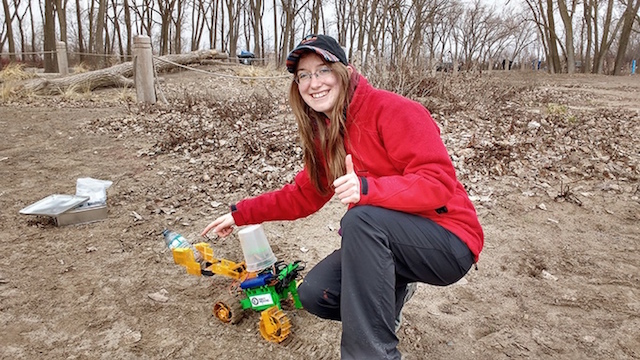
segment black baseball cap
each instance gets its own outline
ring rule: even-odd
[[[314,52],[321,56],[328,62],[340,62],[348,66],[348,61],[345,52],[335,39],[329,36],[312,34],[305,37],[295,49],[289,53],[286,62],[287,70],[291,73],[295,73],[297,64],[302,54],[306,52]]]

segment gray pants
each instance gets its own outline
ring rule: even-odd
[[[402,308],[407,283],[420,282],[440,286],[452,284],[462,278],[474,263],[473,255],[465,244],[453,234],[429,219],[405,213],[372,206],[357,206],[346,212],[341,222],[342,232],[341,248],[332,253],[311,269],[298,289],[301,302],[306,310],[322,318],[342,321],[341,359],[400,359],[401,355],[397,349],[398,339],[395,333],[394,321]]]

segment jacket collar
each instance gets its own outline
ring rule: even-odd
[[[349,92],[349,97],[350,99],[347,111],[347,122],[354,118],[363,106],[366,96],[371,90],[372,88],[365,77],[362,75],[354,68],[354,70],[351,75],[350,81]]]

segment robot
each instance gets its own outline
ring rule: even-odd
[[[213,315],[224,323],[233,324],[239,323],[248,309],[260,312],[259,329],[263,338],[269,342],[280,343],[288,337],[291,331],[291,324],[289,319],[282,309],[283,301],[293,300],[294,306],[298,309],[302,308],[297,291],[297,286],[301,278],[300,272],[305,269],[301,261],[295,261],[291,263],[277,262],[272,266],[257,272],[251,272],[247,271],[245,262],[236,263],[225,259],[214,258],[213,251],[210,245],[206,243],[199,243],[194,245],[195,249],[201,254],[203,259],[200,263],[195,260],[192,248],[176,248],[172,250],[174,262],[186,268],[188,274],[199,276],[208,276],[221,275],[230,278],[239,283],[239,288],[235,293],[222,296],[214,302]]]

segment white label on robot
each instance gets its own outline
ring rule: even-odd
[[[273,300],[270,294],[265,294],[261,295],[257,295],[249,298],[253,306],[272,305],[274,304]]]

